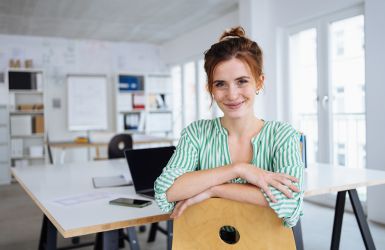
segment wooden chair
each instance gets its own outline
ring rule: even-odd
[[[212,198],[200,203],[196,204],[186,209],[180,217],[174,220],[173,249],[178,250],[223,249],[242,249],[285,250],[296,249],[296,244],[292,230],[283,226],[282,221],[271,208],[258,206],[219,198]],[[239,240],[231,244],[224,241],[220,235],[224,231],[220,229],[224,226],[231,226],[235,228],[239,234],[232,239]]]

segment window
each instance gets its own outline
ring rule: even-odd
[[[288,113],[292,114],[291,120],[294,125],[307,135],[308,145],[308,163],[323,162],[344,166],[358,168],[365,168],[365,146],[366,142],[365,133],[365,106],[364,17],[359,9],[353,9],[336,15],[323,17],[297,27],[289,28],[288,44],[289,64],[288,68],[291,93],[290,102]],[[361,199],[365,197],[365,190],[359,190]]]
[[[194,61],[190,61],[180,65],[176,65],[171,68],[171,73],[173,81],[173,92],[174,102],[173,113],[174,111],[173,128],[174,136],[178,137],[182,129],[190,124],[190,123],[199,119],[211,119],[216,116],[219,112],[216,112],[216,107],[215,103],[211,104],[211,100],[210,95],[207,89],[207,78],[204,69],[204,59]]]

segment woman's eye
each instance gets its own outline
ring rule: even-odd
[[[217,87],[223,87],[224,86],[224,82],[215,82],[214,86]]]
[[[238,81],[238,84],[241,85],[248,83],[248,80],[244,79],[242,79]]]

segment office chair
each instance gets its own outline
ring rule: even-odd
[[[265,207],[219,198],[210,198],[210,199],[194,205],[186,209],[180,217],[174,220],[173,247],[174,250],[212,249],[267,249],[276,250],[283,249],[285,250],[296,249],[296,244],[292,230],[283,226],[281,221],[270,207]],[[229,230],[230,226],[234,229]]]
[[[116,134],[110,141],[108,145],[108,158],[111,159],[124,158],[124,150],[127,149],[132,149],[133,147],[133,140],[131,135],[129,134]]]

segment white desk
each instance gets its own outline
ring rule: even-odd
[[[129,174],[128,168],[125,160],[112,160],[110,161],[102,161],[72,164],[25,167],[12,168],[12,172],[19,183],[49,219],[59,232],[65,237],[71,237],[129,227],[154,222],[168,220],[169,215],[161,212],[155,203],[145,208],[131,208],[108,205],[108,199],[99,200],[63,208],[51,202],[59,197],[72,196],[77,194],[93,192],[113,192],[125,195],[129,197],[135,197],[133,186],[127,187],[111,188],[99,190],[93,188],[91,177],[116,175],[124,173]],[[305,181],[304,186],[305,196],[319,195],[334,192],[340,192],[338,197],[340,202],[336,208],[336,216],[333,234],[334,244],[339,244],[339,235],[341,228],[343,213],[342,199],[344,204],[347,189],[352,197],[351,189],[355,192],[355,188],[374,185],[385,184],[385,171],[362,169],[354,169],[343,167],[333,167],[323,164],[315,164],[305,170]],[[366,219],[360,221],[367,226]],[[368,236],[363,234],[364,241]],[[371,239],[369,228],[369,244]],[[362,210],[358,215],[363,216]]]

